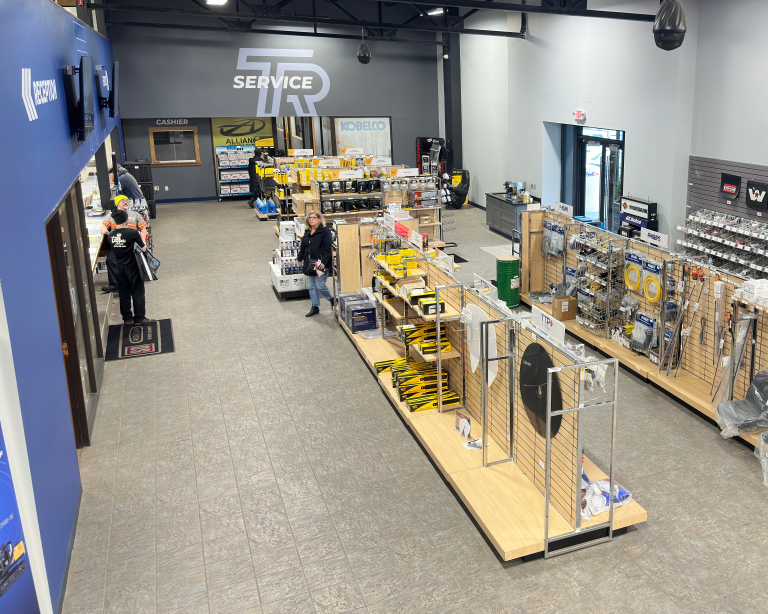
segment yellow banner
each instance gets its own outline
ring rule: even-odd
[[[273,147],[272,118],[239,118],[211,118],[213,143],[214,147],[219,146],[253,145],[257,147]]]

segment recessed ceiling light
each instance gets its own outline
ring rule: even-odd
[[[443,14],[444,10],[443,8],[436,8],[428,11],[427,10],[427,14],[431,16]]]

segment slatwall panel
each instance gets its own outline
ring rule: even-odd
[[[768,222],[768,212],[763,211],[761,216],[758,211],[746,208],[746,180],[752,180],[768,184],[768,167],[751,164],[741,163],[694,156],[690,156],[689,163],[687,206],[689,213],[697,209],[707,209],[763,222]],[[732,200],[720,195],[721,172],[736,175],[742,178],[740,193],[737,200]],[[731,200],[731,204],[727,204],[727,200]]]
[[[509,435],[510,431],[509,420],[510,411],[509,400],[508,360],[500,360],[498,374],[487,393],[488,428],[489,434],[497,444],[506,454],[510,453]],[[481,372],[479,367],[472,373],[467,340],[465,335],[464,355],[465,353],[464,386],[466,412],[478,425],[482,424],[481,385]],[[448,273],[433,264],[428,264],[422,267],[427,271],[427,282],[430,287],[456,284],[456,280]],[[475,304],[483,308],[492,320],[508,317],[484,301],[469,290],[463,290],[465,304]],[[508,344],[509,332],[508,324],[495,324],[498,356],[509,354]],[[462,380],[462,363],[460,357],[442,362],[449,375],[449,382],[456,382],[456,388]],[[440,328],[446,330],[453,347],[461,349],[461,324],[457,321],[442,324]],[[452,307],[458,311],[462,308],[461,300],[462,288],[440,291],[440,296]],[[452,384],[450,387],[460,393]]]
[[[564,259],[562,256],[548,255],[544,255],[544,290],[548,291],[552,288],[562,283],[564,275]],[[544,215],[543,224],[556,223],[564,226],[571,222],[571,218],[552,212],[546,211]],[[567,246],[564,236],[564,248]]]
[[[574,527],[576,522],[577,495],[580,491],[577,469],[578,455],[578,413],[564,415],[559,431],[551,443],[551,460],[550,502]],[[543,494],[545,490],[546,439],[539,435],[529,420],[517,385],[514,391],[515,404],[514,419],[514,441],[513,446],[515,462]],[[516,374],[519,373],[521,358],[529,344],[537,342],[545,346],[556,367],[573,364],[573,360],[558,349],[552,347],[525,327],[518,324],[516,335],[516,351],[515,362]],[[578,370],[564,370],[557,374],[561,389],[564,409],[578,407]]]

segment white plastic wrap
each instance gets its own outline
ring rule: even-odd
[[[582,519],[588,520],[597,515],[609,511],[609,498],[610,480],[598,480],[590,482],[585,472],[582,469],[581,500],[581,515]],[[622,487],[618,483],[614,482],[613,498],[614,502],[614,509],[629,504],[632,499],[632,495]]]
[[[716,420],[721,429],[721,437],[728,438],[743,434],[759,433],[768,430],[768,371],[759,371],[755,377],[747,392],[746,399],[734,401],[726,401],[719,403],[716,409]],[[729,375],[731,371],[726,367],[724,375]]]
[[[766,487],[768,487],[768,431],[767,431],[760,434],[755,449],[754,454],[760,461],[763,473],[763,482]]]

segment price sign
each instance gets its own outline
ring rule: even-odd
[[[363,178],[363,171],[363,169],[357,170],[339,171],[339,179],[358,179]]]
[[[565,215],[569,217],[573,217],[573,207],[564,203],[560,202],[555,202],[555,210],[559,213]]]
[[[377,165],[388,166],[392,164],[391,159],[391,157],[373,157],[372,160],[371,164],[373,165]]]
[[[364,155],[364,151],[363,148],[346,148],[344,156],[345,155]]]
[[[294,149],[293,151],[293,155],[296,156],[312,156],[315,154],[314,153],[313,149]]]
[[[417,168],[401,168],[396,171],[396,177],[415,177],[419,175],[419,172]]]

